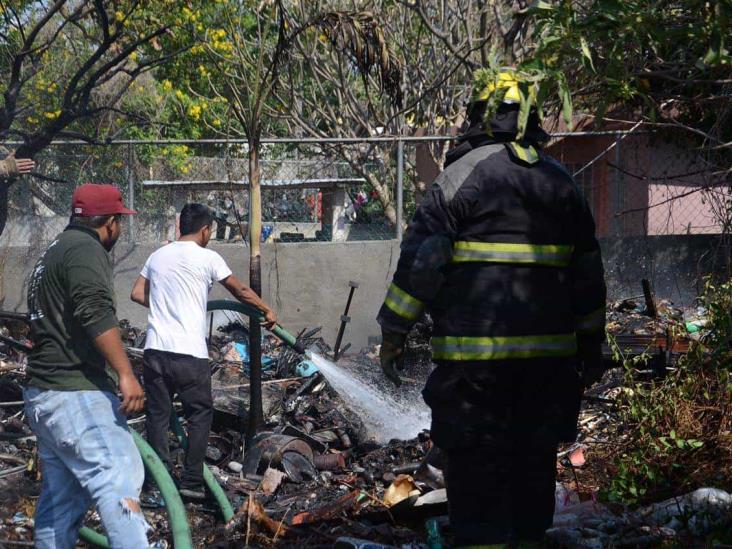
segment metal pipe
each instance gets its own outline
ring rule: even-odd
[[[128,187],[127,207],[134,210],[135,204],[135,197],[134,180],[132,170],[132,154],[133,144],[128,142],[127,149],[127,160],[126,171]],[[133,243],[136,241],[135,234],[135,216],[128,216],[128,226],[129,242]]]
[[[397,143],[397,180],[396,197],[397,201],[396,222],[396,237],[397,241],[401,242],[402,238],[403,212],[403,184],[404,162],[404,141],[400,139]]]
[[[622,173],[619,169],[621,165],[621,138],[616,135],[615,144],[615,162],[616,168],[613,180],[615,185],[613,196],[614,205],[613,212],[621,212],[623,208],[622,191]],[[614,230],[617,237],[623,236],[623,221],[620,216],[616,213],[613,220]]]
[[[355,290],[359,285],[357,282],[349,281],[350,290],[344,313],[341,317],[341,321],[335,344],[334,349],[334,360],[337,361],[339,357],[340,348],[346,325],[350,321],[350,317],[348,315]]]
[[[345,144],[372,143],[391,143],[400,141],[409,142],[454,141],[458,136],[444,136],[434,135],[432,136],[386,136],[362,138],[335,137],[331,138],[280,138],[274,137],[261,139],[260,144]],[[166,139],[162,140],[117,140],[94,143],[82,140],[54,140],[49,145],[79,145],[96,146],[119,145],[143,145],[196,144],[233,145],[248,144],[248,139]],[[632,134],[636,135],[652,133],[651,130],[634,131],[630,130],[616,131],[561,132],[551,133],[549,138],[591,136],[619,136]],[[1,141],[1,145],[16,146],[23,145],[24,141]]]
[[[657,318],[658,314],[653,293],[650,281],[647,279],[643,279],[641,280],[643,290],[644,298],[646,305],[646,312],[649,317],[653,318]]]

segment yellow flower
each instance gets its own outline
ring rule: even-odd
[[[188,109],[188,113],[194,120],[198,120],[200,119],[202,108],[198,105],[191,105]]]
[[[32,124],[36,124],[38,121],[39,120],[31,116],[30,116],[26,118],[27,122]]]
[[[188,166],[184,166],[181,168],[181,172],[184,174],[185,174],[189,173],[190,169]]]
[[[162,84],[164,90],[168,91],[172,90],[172,81],[165,79]]]
[[[54,120],[59,117],[61,113],[61,109],[59,109],[55,111],[48,111],[44,112],[44,117],[45,117],[50,120]]]
[[[125,14],[121,11],[116,11],[115,14],[115,19],[119,22],[121,22],[125,20]]]
[[[133,62],[137,60],[138,56],[137,52],[134,52],[134,51],[129,55],[129,59],[133,61]]]
[[[212,44],[213,48],[217,50],[226,51],[230,51],[233,49],[233,45],[231,42],[227,41],[220,41],[216,39],[215,39]]]
[[[176,90],[175,94],[178,99],[182,100],[184,97],[184,95],[182,91],[180,90]]]
[[[218,119],[214,119],[216,120],[213,120],[212,124],[217,127],[221,126],[221,121]]]

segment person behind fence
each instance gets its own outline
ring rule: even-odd
[[[90,505],[95,504],[112,548],[147,548],[147,525],[140,508],[139,498],[144,476],[143,463],[126,423],[126,415],[143,411],[144,393],[133,372],[121,340],[115,306],[111,250],[120,236],[123,216],[136,213],[124,206],[120,192],[112,185],[83,184],[73,192],[70,225],[50,243],[38,260],[29,281],[28,302],[33,348],[28,354],[27,380],[24,390],[26,416],[37,438],[43,481],[35,516],[35,548],[75,548],[79,529]],[[122,400],[116,396],[119,388]]]
[[[467,130],[448,153],[445,166],[418,209],[404,237],[397,268],[378,317],[384,335],[380,355],[383,372],[398,385],[406,335],[426,309],[435,323],[431,342],[435,367],[422,393],[432,412],[431,437],[445,453],[450,525],[457,546],[510,547],[538,547],[553,519],[557,449],[559,441],[574,441],[582,387],[597,380],[602,372],[601,342],[604,336],[606,294],[601,257],[593,217],[580,189],[566,170],[540,149],[548,137],[540,127],[536,111],[531,109],[524,137],[518,137],[520,86],[531,87],[516,71],[507,70],[485,85],[476,85],[468,113]],[[485,118],[487,102],[496,94],[497,112]]]
[[[213,414],[213,403],[211,391],[211,375],[206,338],[206,310],[208,294],[214,282],[219,282],[238,300],[253,306],[265,313],[265,327],[273,327],[277,319],[273,310],[251,289],[238,280],[219,254],[206,248],[212,234],[213,213],[206,205],[190,203],[184,206],[180,215],[180,239],[159,249],[148,258],[132,289],[131,300],[150,308],[145,346],[143,376],[148,397],[146,425],[148,441],[168,467],[172,471],[168,442],[169,425],[173,395],[177,393],[182,403],[188,431],[188,444],[180,486],[180,494],[189,499],[204,499],[206,495],[203,486],[203,466]]]

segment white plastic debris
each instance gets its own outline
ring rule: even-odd
[[[728,520],[732,509],[732,495],[723,490],[714,488],[700,488],[686,495],[669,499],[649,506],[639,510],[637,514],[646,522],[664,526],[677,531],[687,529],[694,535],[702,535]]]
[[[241,463],[234,461],[230,461],[227,466],[229,470],[233,472],[238,474],[239,473],[243,470],[243,466]]]

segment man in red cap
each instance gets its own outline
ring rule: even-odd
[[[43,484],[35,516],[35,548],[74,548],[83,519],[90,505],[96,505],[112,547],[136,549],[148,546],[146,531],[148,527],[140,508],[139,499],[144,473],[140,455],[128,430],[125,415],[140,412],[144,405],[144,392],[133,372],[121,340],[116,314],[110,251],[120,236],[122,216],[136,213],[125,207],[119,190],[111,185],[83,184],[73,193],[70,224],[48,247],[38,260],[29,282],[28,303],[34,347],[29,356],[24,397],[27,416],[38,441],[39,454],[42,460]],[[118,388],[123,400],[116,397]]]

